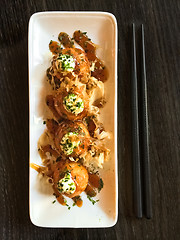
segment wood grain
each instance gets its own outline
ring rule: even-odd
[[[180,126],[180,70],[179,21],[178,16],[180,8],[180,2],[176,0],[148,0],[144,1],[140,0],[103,1],[97,0],[88,1],[70,0],[63,1],[57,0],[34,0],[26,1],[21,0],[11,1],[6,0],[1,4],[0,15],[0,74],[0,164],[0,234],[2,240],[37,239],[91,239],[95,240],[116,239],[171,239],[180,239],[180,234],[178,222],[180,218],[178,202],[179,198],[179,192]],[[30,221],[28,211],[28,150],[28,64],[27,45],[28,23],[30,17],[34,12],[47,10],[78,10],[107,11],[112,13],[117,17],[119,33],[119,64],[118,68],[119,82],[118,90],[119,96],[118,106],[119,140],[119,217],[118,222],[114,227],[107,229],[44,229],[33,226]],[[145,27],[146,60],[147,66],[148,97],[150,136],[150,151],[153,203],[153,220],[144,219],[140,220],[135,219],[132,213],[131,176],[131,162],[130,81],[131,44],[130,33],[130,25],[133,21],[137,24],[144,23]]]

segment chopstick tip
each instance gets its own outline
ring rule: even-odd
[[[144,32],[144,24],[141,24],[141,31]]]

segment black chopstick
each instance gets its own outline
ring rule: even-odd
[[[142,130],[141,128],[142,138],[141,145],[142,159],[141,157],[142,163],[142,172],[143,186],[143,190],[145,215],[148,219],[152,218],[152,212],[151,191],[150,171],[149,150],[149,138],[148,123],[148,119],[147,98],[147,88],[146,73],[145,54],[144,33],[144,27],[142,23],[141,28],[141,49],[142,47],[141,56],[141,84],[140,88],[141,94],[141,102],[140,100],[141,106],[141,122]]]
[[[141,66],[141,70],[139,79],[140,81],[137,80],[136,47],[135,24],[133,24],[132,27],[132,85],[131,83],[132,89],[131,93],[132,95],[132,155],[133,177],[133,192],[134,212],[136,217],[142,218],[143,213],[148,219],[152,218],[152,213],[151,190],[150,171],[149,148],[149,142],[148,119],[147,96],[146,66],[145,59],[144,29],[143,23],[141,26],[141,46],[140,44],[141,51],[140,58]],[[137,96],[140,95],[140,98]]]
[[[131,84],[132,90],[131,89],[132,115],[132,156],[133,176],[133,192],[134,212],[137,218],[142,218],[142,195],[141,174],[140,159],[139,138],[139,126],[138,105],[138,95],[137,80],[137,76],[136,55],[136,47],[135,30],[135,26],[133,23],[132,28],[133,39],[132,48],[132,80]]]

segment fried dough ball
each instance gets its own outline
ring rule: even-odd
[[[87,151],[89,143],[90,143],[90,137],[89,133],[84,124],[78,121],[74,122],[62,122],[59,126],[55,134],[55,144],[57,148],[63,155],[71,157],[76,157],[76,156],[81,154],[86,151]]]
[[[76,162],[72,162],[68,160],[60,160],[60,162],[58,162],[55,170],[53,174],[54,185],[54,189],[56,194],[60,193],[58,189],[58,184],[59,182],[64,176],[67,171],[71,174],[71,177],[75,184],[76,188],[76,189],[73,193],[69,194],[68,194],[64,192],[63,194],[71,198],[72,198],[79,195],[86,189],[88,182],[88,173],[85,167],[80,164]]]
[[[91,141],[89,132],[86,127],[82,122],[78,121],[70,122],[68,121],[59,123],[52,119],[48,119],[46,122],[46,125],[49,132],[53,138],[55,145],[56,148],[61,155],[65,157],[76,157],[81,154],[88,150],[88,147]]]
[[[66,89],[62,89],[62,90],[57,92],[55,96],[49,94],[46,98],[46,102],[48,106],[58,121],[61,117],[62,118],[70,120],[75,120],[82,119],[87,113],[87,112],[89,105],[89,101],[87,93],[80,88],[75,87],[72,91],[71,88],[68,92]]]
[[[73,57],[75,61],[75,65],[74,72],[76,74],[80,76],[78,77],[89,76],[90,76],[90,64],[83,50],[76,48],[66,48],[62,50],[62,54],[66,55],[66,54],[71,56]]]

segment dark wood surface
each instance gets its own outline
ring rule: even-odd
[[[179,44],[180,36],[179,16],[180,4],[179,0],[148,0],[144,1],[136,0],[107,0],[103,1],[97,0],[88,1],[58,0],[31,0],[27,1],[19,0],[9,1],[1,1],[0,14],[0,136],[0,235],[0,240],[12,239],[16,240],[23,239],[94,239],[125,239],[129,240],[134,239],[180,239],[180,218],[178,202],[179,198],[179,186],[180,130],[180,48]],[[47,10],[78,10],[107,11],[112,13],[117,17],[119,33],[119,60],[118,67],[119,85],[118,91],[119,95],[118,110],[119,134],[119,217],[117,225],[108,229],[44,229],[33,226],[29,219],[28,206],[28,162],[29,158],[28,139],[28,57],[27,50],[28,22],[31,15],[35,12]],[[130,74],[131,50],[130,25],[133,21],[137,24],[144,23],[145,27],[145,34],[148,92],[150,139],[150,153],[153,201],[153,220],[144,219],[139,220],[134,217],[132,211],[131,176],[131,149]]]

